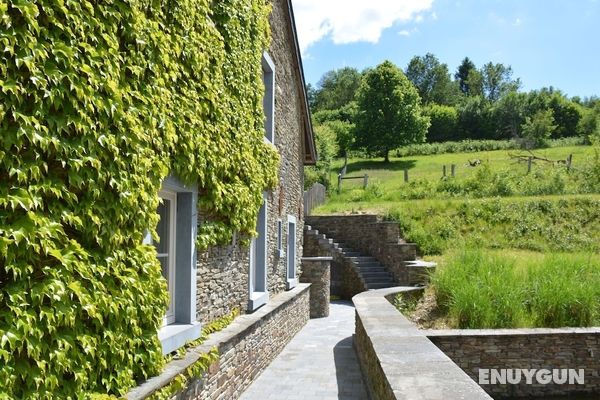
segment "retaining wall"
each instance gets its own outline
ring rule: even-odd
[[[524,377],[519,384],[507,384],[481,385],[484,389],[496,399],[533,396],[541,398],[549,396],[584,394],[598,394],[600,399],[600,328],[567,328],[563,329],[523,329],[489,330],[429,330],[424,332],[429,338],[434,343],[472,378],[478,381],[480,369],[548,369],[584,369],[584,384],[540,384],[533,380],[533,384],[527,384]]]
[[[212,365],[204,377],[195,380],[175,397],[179,400],[195,400],[216,399],[223,400],[236,399],[269,364],[304,325],[309,319],[309,284],[299,283],[296,288],[278,295],[261,308],[253,313],[237,317],[230,326],[219,332],[212,334],[204,344],[189,351],[183,359],[173,361],[169,363],[162,374],[147,381],[130,392],[126,398],[132,400],[145,399],[156,391],[174,381],[178,375],[185,372],[187,368],[195,363],[201,354],[216,346],[220,354],[219,361]]]
[[[356,308],[356,333],[354,342],[360,366],[371,398],[379,400],[399,399],[406,400],[438,400],[442,399],[491,400],[490,396],[458,366],[397,310],[386,298],[397,293],[414,291],[419,289],[408,287],[393,288],[369,291],[354,296],[353,301]]]

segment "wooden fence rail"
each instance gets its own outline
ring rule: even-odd
[[[326,199],[326,190],[325,186],[319,183],[314,183],[309,190],[304,191],[304,215],[306,216],[310,215],[312,210],[318,206],[324,203]]]

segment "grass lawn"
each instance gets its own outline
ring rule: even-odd
[[[394,187],[404,184],[403,169],[409,169],[409,180],[428,179],[440,179],[442,175],[442,169],[445,164],[450,174],[450,164],[456,164],[456,173],[458,177],[466,177],[474,173],[476,169],[466,166],[469,160],[478,159],[482,162],[487,163],[498,169],[510,168],[521,170],[524,174],[527,168],[526,164],[516,164],[510,158],[510,154],[525,153],[517,150],[500,150],[469,153],[457,153],[399,158],[391,157],[389,164],[384,164],[383,158],[367,159],[356,158],[349,160],[347,168],[347,176],[361,176],[368,173],[370,179],[379,179],[385,188]],[[565,160],[571,153],[573,156],[573,162],[575,166],[581,161],[594,155],[594,150],[592,146],[569,146],[535,150],[534,153],[538,156],[554,160]],[[343,165],[343,160],[337,160],[333,165],[332,182],[337,182],[337,174]],[[360,181],[344,181],[344,187],[360,186]]]

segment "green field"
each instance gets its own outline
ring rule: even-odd
[[[588,175],[597,171],[588,171],[597,151],[592,146],[572,146],[545,149],[535,151],[536,156],[553,160],[565,160],[569,155],[573,155],[573,170],[568,174],[563,164],[557,165],[541,161],[534,162],[531,173],[527,174],[527,163],[512,160],[510,155],[521,154],[529,154],[521,151],[491,151],[472,153],[461,153],[394,158],[387,165],[380,159],[349,159],[346,177],[369,175],[369,185],[366,191],[362,189],[362,180],[343,180],[341,193],[337,194],[337,173],[343,165],[341,160],[334,163],[330,176],[332,188],[327,204],[318,211],[328,213],[367,211],[389,208],[393,204],[403,200],[460,197],[477,197],[551,195],[600,193],[600,185],[597,181],[600,177],[589,179]],[[442,168],[446,166],[448,176],[453,163],[456,167],[456,177],[442,179]],[[469,160],[478,160],[482,163],[475,168],[468,165]],[[408,169],[409,183],[404,182],[404,169]]]
[[[600,158],[597,150],[590,146],[554,147],[534,152],[537,157],[562,161],[572,154],[574,163],[569,171],[563,163],[536,162],[528,174],[526,162],[517,162],[511,157],[521,151],[493,151],[393,158],[390,163],[371,159],[349,159],[346,176],[369,175],[369,185],[363,190],[361,180],[344,181],[340,194],[332,187],[326,204],[315,210],[316,214],[347,213],[376,213],[389,220],[398,221],[404,239],[417,244],[421,255],[437,262],[439,266],[432,279],[440,309],[447,313],[446,318],[456,327],[587,326],[600,323]],[[451,164],[456,164],[456,176],[442,178],[442,166],[446,165],[449,174]],[[481,160],[481,165],[474,167],[466,166],[469,160]],[[332,178],[343,164],[339,160],[332,169]],[[404,169],[409,169],[409,183],[404,182]]]

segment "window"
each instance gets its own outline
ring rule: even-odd
[[[197,339],[201,333],[201,326],[196,320],[196,251],[195,244],[197,224],[197,191],[195,187],[187,187],[173,177],[169,177],[164,181],[160,193],[161,203],[158,207],[159,222],[157,226],[158,242],[153,243],[149,237],[145,242],[153,244],[156,248],[158,258],[161,264],[163,275],[167,281],[169,296],[169,305],[163,320],[163,326],[158,333],[164,355],[170,353],[189,341]]]
[[[275,66],[269,55],[265,52],[262,59],[263,81],[265,88],[263,100],[263,107],[265,115],[265,139],[270,143],[275,144],[274,112],[275,106]]]
[[[157,256],[161,264],[163,276],[167,281],[169,296],[169,305],[163,321],[163,325],[172,324],[175,320],[175,293],[174,289],[175,279],[175,255],[176,225],[177,193],[170,191],[162,191],[158,194],[161,199],[161,203],[158,208],[157,212],[160,218],[157,228],[157,233],[159,237],[159,241],[154,243],[157,252]]]
[[[256,230],[258,234],[251,242],[250,251],[249,298],[249,311],[253,311],[265,304],[268,299],[267,280],[267,203],[266,196],[263,195],[263,203],[259,211]]]
[[[278,258],[282,258],[285,254],[283,248],[283,223],[281,219],[278,219],[277,224],[277,233],[278,231],[277,238],[277,254]]]
[[[296,268],[296,246],[297,242],[296,237],[296,219],[293,215],[288,215],[288,220],[287,253],[287,286],[286,284],[288,290],[293,288],[297,285]]]

